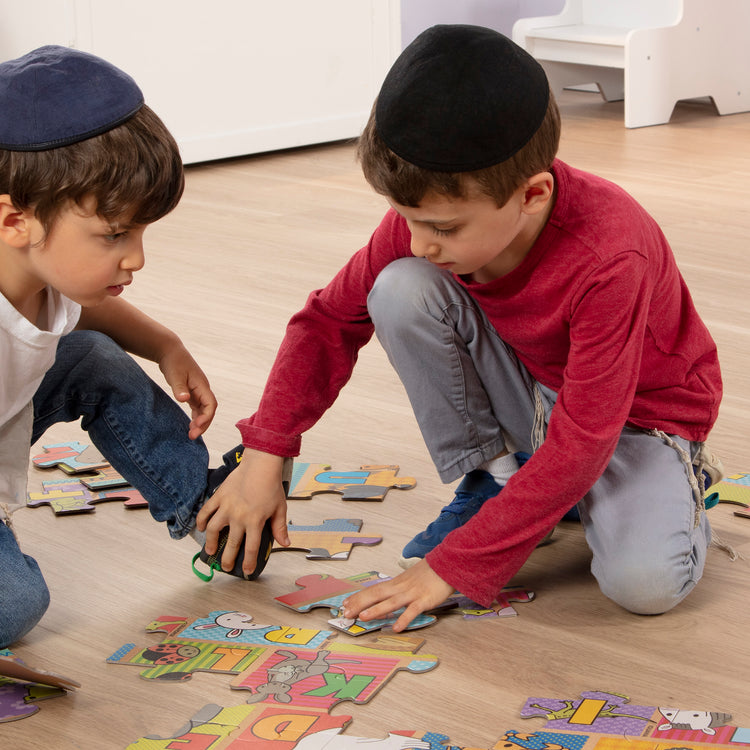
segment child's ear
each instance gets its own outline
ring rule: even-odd
[[[13,247],[22,248],[29,245],[31,234],[31,221],[33,217],[33,212],[25,211],[15,208],[8,194],[0,194],[0,240]]]
[[[528,214],[535,214],[544,210],[548,205],[554,194],[554,176],[549,172],[542,172],[534,175],[526,181],[523,206],[523,211]]]

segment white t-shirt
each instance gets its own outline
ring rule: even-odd
[[[47,288],[47,301],[42,309],[36,326],[22,316],[4,296],[0,293],[0,502],[25,505],[30,443],[33,420],[32,399],[44,376],[54,362],[58,340],[73,329],[80,318],[80,305],[65,297],[55,290]]]

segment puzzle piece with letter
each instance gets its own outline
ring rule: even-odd
[[[358,704],[367,703],[399,670],[417,674],[433,670],[438,664],[437,656],[417,653],[425,640],[402,635],[381,636],[375,640],[362,645],[331,640],[320,650],[286,648],[268,649],[262,659],[234,679],[231,684],[233,689],[250,691],[251,695],[246,699],[248,703],[270,702],[309,707],[322,711],[328,711],[339,702],[347,700]]]
[[[82,485],[78,479],[70,478],[42,480],[43,492],[31,492],[27,494],[27,507],[37,507],[43,505],[49,505],[56,515],[61,515],[92,512],[96,510],[93,504],[106,501],[124,501],[124,508],[130,509],[147,507],[148,503],[138,491],[131,487],[126,487],[101,491],[94,491]]]
[[[750,746],[750,729],[730,725],[731,714],[719,711],[693,710],[662,706],[631,706],[627,696],[611,692],[583,691],[580,699],[551,699],[529,698],[520,714],[525,717],[542,717],[548,720],[543,731],[521,733],[509,730],[491,750],[546,750],[553,747],[557,750],[675,750],[727,750]]]
[[[323,493],[340,493],[343,500],[359,500],[382,501],[389,489],[410,489],[417,485],[414,477],[397,477],[399,465],[362,465],[358,470],[334,471],[330,464],[316,463],[294,463],[288,498],[293,499],[310,499],[313,495]]]
[[[109,462],[104,459],[93,449],[88,445],[74,440],[62,443],[53,444],[43,446],[43,453],[32,456],[32,461],[35,466],[41,469],[56,467],[68,474],[96,471],[109,465]]]
[[[292,550],[308,550],[307,559],[326,559],[347,560],[354,545],[374,545],[382,542],[382,536],[371,535],[359,533],[364,521],[360,519],[345,519],[327,519],[318,525],[298,525],[290,522],[288,526],[288,532],[291,542],[290,547],[282,547],[277,544],[272,548],[273,552]]]
[[[214,611],[206,617],[193,620],[171,616],[162,616],[148,625],[146,631],[153,633],[168,633],[168,637],[153,646],[140,647],[133,643],[125,644],[107,659],[108,663],[133,665],[145,668],[139,675],[148,680],[179,681],[190,679],[194,672],[200,671],[236,674],[248,668],[269,648],[274,649],[281,646],[296,646],[313,649],[323,646],[332,635],[331,631],[276,625],[265,626],[254,623],[250,614],[234,611]]]
[[[363,748],[370,750],[448,750],[448,736],[439,734],[410,731],[390,731],[384,739],[352,736],[343,733],[352,720],[352,716],[333,716],[293,706],[283,708],[261,704],[223,708],[213,703],[205,706],[171,737],[144,737],[129,745],[125,750],[166,750],[177,747],[193,747],[210,750],[273,750],[281,746],[286,750],[356,750]]]

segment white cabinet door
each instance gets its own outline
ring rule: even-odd
[[[131,74],[143,89],[148,104],[159,114],[178,140],[186,164],[352,137],[359,134],[387,70],[400,51],[400,2],[396,0],[227,0],[127,0],[27,0],[5,14],[6,0],[0,4],[0,52],[4,60],[45,43],[68,44],[104,57]],[[46,12],[57,17],[53,33],[47,23],[44,33],[30,39],[22,17]],[[26,49],[19,49],[18,39],[28,43]]]

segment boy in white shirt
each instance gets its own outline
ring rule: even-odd
[[[9,505],[25,504],[30,445],[54,422],[78,420],[113,467],[142,492],[155,519],[166,522],[171,536],[179,539],[194,529],[196,512],[227,470],[211,474],[202,435],[214,417],[217,402],[207,379],[176,334],[125,302],[120,295],[144,263],[143,236],[146,227],[175,208],[182,194],[185,176],[177,145],[159,118],[145,104],[139,87],[128,75],[96,56],[63,47],[47,46],[0,65],[0,498],[0,570],[0,648],[9,645],[27,633],[41,618],[49,604],[49,592],[35,559],[22,553],[9,525]],[[192,418],[152,380],[124,350],[157,362],[177,401],[189,404]]]

